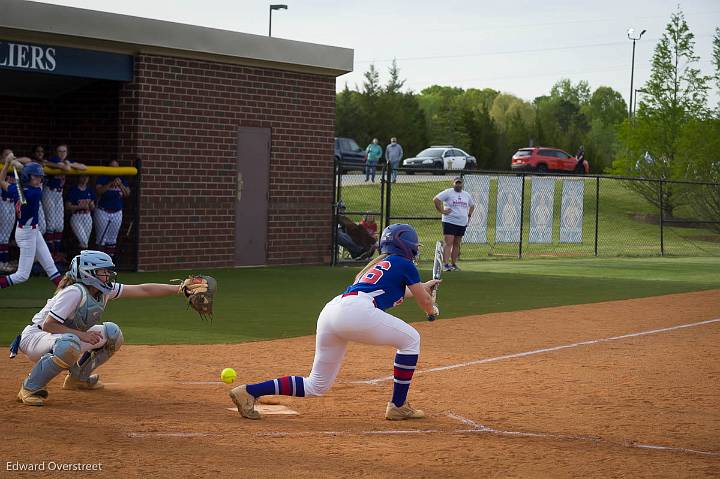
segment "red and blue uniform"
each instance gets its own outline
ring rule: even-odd
[[[116,212],[122,210],[123,206],[122,190],[118,187],[111,187],[102,194],[98,203],[98,207],[110,213]],[[113,181],[116,177],[104,176],[105,175],[97,177],[96,185],[101,186],[105,185]],[[125,187],[128,187],[128,183],[125,178],[121,178],[121,181]]]
[[[18,200],[16,204],[17,216],[17,227],[15,231],[15,239],[20,252],[17,271],[9,276],[0,276],[0,288],[4,288],[27,281],[30,275],[34,261],[38,260],[52,282],[58,284],[61,276],[56,267],[49,250],[38,228],[38,224],[40,217],[40,210],[43,191],[40,187],[26,186],[22,190],[27,203],[23,206]],[[18,196],[18,189],[16,183],[8,186],[7,194]]]
[[[45,185],[48,189],[56,191],[63,191],[66,179],[65,175],[48,175],[45,181]],[[64,163],[64,161],[56,156],[54,156],[47,161],[50,163],[58,164],[60,163]],[[54,165],[47,165],[51,167]]]
[[[81,208],[74,210],[70,218],[71,227],[77,239],[81,249],[88,249],[90,235],[92,231],[93,221],[91,214],[90,216],[91,207],[90,203],[95,201],[96,196],[93,190],[87,184],[83,190],[77,185],[72,187],[68,193],[67,198],[68,202],[75,206],[81,206]]]
[[[39,209],[41,204],[42,192],[41,187],[24,186],[23,191],[25,197],[26,203],[19,208],[18,221],[18,225],[21,227],[37,227],[39,220]],[[17,198],[19,198],[17,184],[13,184],[8,187],[7,195],[13,195]]]
[[[366,293],[373,297],[377,308],[384,310],[400,304],[405,296],[405,288],[420,282],[419,272],[413,262],[403,257],[396,255],[391,255],[375,265],[356,283],[348,287],[344,293],[361,292]]]
[[[16,205],[18,200],[17,189],[12,192],[0,189],[0,264],[5,264],[9,262],[9,240],[16,223]],[[14,177],[8,175],[7,179],[14,179]]]
[[[70,203],[74,205],[78,205],[81,200],[87,200],[94,201],[96,200],[96,196],[94,192],[89,186],[83,190],[77,186],[73,186],[68,193],[67,199]]]
[[[57,253],[61,250],[64,225],[64,211],[63,192],[66,180],[66,175],[48,175],[45,180],[45,185],[42,202],[46,224],[45,240],[51,253]],[[49,159],[49,166],[51,167],[55,164],[60,164],[65,162],[60,158],[55,156]]]

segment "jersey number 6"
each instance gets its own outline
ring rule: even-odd
[[[381,261],[376,264],[371,270],[367,272],[359,282],[360,283],[372,284],[376,284],[384,274],[384,271],[388,271],[391,267],[391,263],[387,261]]]

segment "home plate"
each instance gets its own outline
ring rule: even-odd
[[[259,412],[264,415],[300,415],[297,411],[293,410],[288,407],[284,405],[274,404],[256,404],[255,409]],[[237,408],[225,408],[228,410],[237,413]]]

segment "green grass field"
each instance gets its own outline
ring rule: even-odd
[[[598,219],[598,255],[610,257],[629,256],[660,256],[660,232],[656,208],[625,186],[628,182],[617,180],[601,179]],[[562,180],[558,178],[555,186],[553,244],[529,244],[529,229],[531,181],[528,177],[525,188],[525,209],[523,217],[523,256],[594,256],[595,245],[596,179],[587,179],[585,185],[583,231],[583,244],[560,244],[559,239]],[[397,183],[392,185],[391,213],[392,217],[431,217],[437,219],[427,220],[401,220],[414,224],[424,244],[432,244],[442,236],[439,214],[434,209],[432,198],[443,189],[449,186],[449,181],[436,181],[428,176],[428,181],[409,183]],[[704,228],[691,228],[665,225],[664,238],[664,254],[670,256],[720,256],[720,234]],[[495,229],[497,181],[493,178],[490,182],[488,217],[488,244],[466,244],[463,248],[465,259],[477,259],[495,256],[517,256],[518,244],[495,244]],[[363,184],[342,187],[342,197],[349,211],[378,211],[380,202],[380,186]],[[687,207],[678,210],[677,216],[692,218],[693,212]],[[352,218],[359,221],[359,215]]]
[[[192,310],[187,310],[181,297],[120,300],[110,304],[104,320],[117,322],[124,331],[127,344],[231,343],[314,334],[316,317],[325,303],[350,284],[359,267],[307,267],[280,267],[209,270],[220,281],[213,324],[200,322]],[[450,317],[642,297],[710,289],[720,287],[720,258],[537,258],[539,259],[479,261],[463,263],[464,270],[445,274],[444,283],[439,293],[439,301],[442,317]],[[0,291],[0,344],[7,345],[42,307],[53,290],[47,279],[33,278],[27,283]],[[162,282],[189,274],[177,271],[158,273],[122,273],[120,279],[124,283]],[[425,320],[413,300],[393,310],[397,316],[409,321]],[[421,263],[423,279],[429,279],[429,262]]]

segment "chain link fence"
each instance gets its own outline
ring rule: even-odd
[[[379,228],[392,223],[410,223],[416,228],[423,244],[430,245],[443,238],[441,219],[433,203],[434,196],[451,186],[456,176],[464,177],[464,189],[473,196],[475,210],[462,242],[461,257],[463,261],[502,257],[673,256],[720,256],[720,221],[715,212],[720,211],[720,185],[711,183],[656,180],[612,177],[477,171],[411,170],[400,168],[396,183],[389,182],[388,170],[383,170],[382,180],[375,184],[365,183],[363,175],[342,174],[339,167],[337,177],[336,201],[347,217],[358,224],[365,213],[380,215]],[[366,260],[367,255],[357,258],[345,253],[345,247],[336,247],[336,262]],[[336,209],[336,218],[344,216]]]

